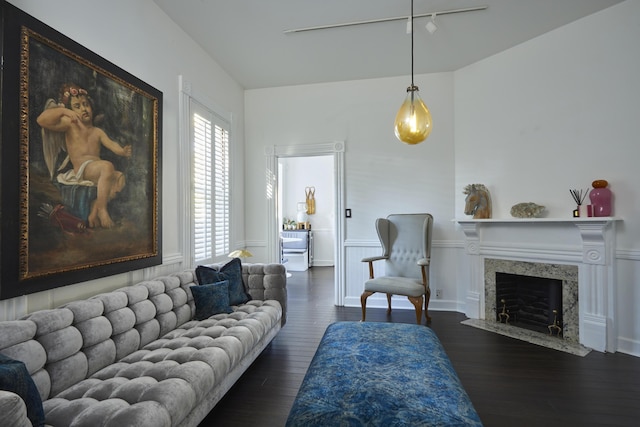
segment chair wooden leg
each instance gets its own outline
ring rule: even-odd
[[[428,313],[428,307],[430,300],[431,293],[430,289],[427,289],[425,296],[424,307],[425,316],[428,324],[431,322],[431,318]]]
[[[362,321],[365,321],[366,317],[366,302],[367,298],[373,294],[375,292],[365,291],[361,294],[361,301],[362,317]]]
[[[421,296],[419,297],[408,297],[409,301],[414,305],[416,313],[416,320],[417,324],[421,324],[422,316],[422,311],[423,297]]]
[[[391,312],[391,304],[392,294],[387,293],[386,296],[387,294],[388,307],[387,314],[388,316]]]

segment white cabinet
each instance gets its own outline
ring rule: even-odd
[[[295,271],[305,271],[313,265],[313,232],[310,230],[291,230],[281,232],[281,263],[286,265],[288,270]]]

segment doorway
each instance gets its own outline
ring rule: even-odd
[[[334,253],[335,305],[344,306],[345,285],[344,274],[344,229],[345,223],[343,214],[344,210],[344,142],[330,142],[328,143],[288,146],[274,146],[273,150],[267,149],[267,192],[268,196],[267,245],[268,255],[271,262],[279,262],[280,256],[280,232],[282,228],[282,218],[279,214],[280,210],[279,201],[281,201],[280,190],[279,163],[286,158],[305,158],[319,156],[329,156],[333,158],[334,187],[333,191],[334,203],[333,222],[334,236]]]
[[[282,157],[278,159],[278,179],[277,190],[278,222],[287,237],[298,236],[308,236],[303,240],[308,240],[309,245],[301,245],[297,242],[290,242],[286,244],[295,248],[300,247],[307,247],[308,266],[335,266],[335,207],[334,160],[332,155],[322,155],[324,156]],[[291,262],[286,266],[294,270],[299,267],[297,262]],[[289,261],[294,261],[289,257]]]

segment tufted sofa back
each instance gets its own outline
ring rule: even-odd
[[[191,293],[188,288],[194,285],[194,275],[191,270],[147,281],[82,300],[74,301],[54,309],[37,311],[19,320],[0,323],[0,351],[7,356],[24,362],[35,383],[43,400],[51,397],[169,332],[192,318],[193,304]]]

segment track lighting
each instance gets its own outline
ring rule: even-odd
[[[405,16],[396,16],[392,17],[375,19],[323,25],[291,29],[287,29],[283,31],[286,34],[329,29],[362,25],[395,21],[404,21],[408,18]],[[422,18],[431,16],[433,19],[437,13],[437,15],[446,15],[485,10],[489,7],[485,5],[483,6],[446,10],[440,10],[440,11],[414,15],[413,18]],[[412,20],[410,16],[408,20]],[[407,25],[409,28],[409,23]]]
[[[431,20],[428,21],[425,27],[430,34],[434,34],[438,28],[435,22],[436,13],[433,13],[431,16]]]

